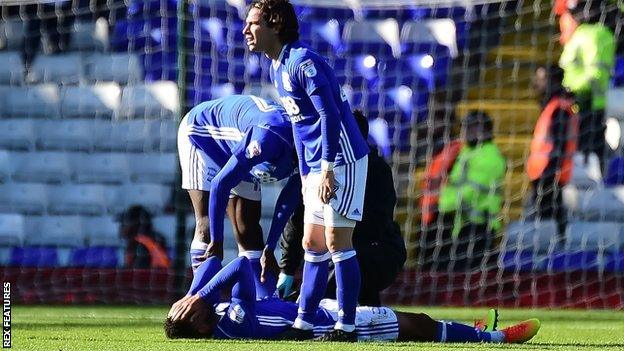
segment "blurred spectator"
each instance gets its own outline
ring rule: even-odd
[[[130,207],[123,213],[119,216],[118,220],[120,224],[120,237],[126,241],[125,262],[125,267],[132,268],[168,268],[170,265],[170,260],[166,251],[166,243],[164,237],[153,229],[152,222],[152,216],[143,206],[135,205]]]
[[[554,12],[559,17],[559,21],[560,37],[559,41],[562,46],[568,42],[575,30],[578,25],[577,21],[573,17],[569,10],[569,6],[573,7],[576,6],[577,0],[555,0]]]
[[[571,179],[573,168],[572,158],[577,149],[578,119],[572,96],[562,87],[563,73],[562,69],[556,66],[545,67],[541,65],[535,72],[533,79],[533,87],[538,97],[541,101],[542,111],[536,125],[530,147],[530,152],[527,162],[527,172],[532,186],[530,195],[526,205],[527,218],[547,219],[556,219],[560,237],[564,236],[566,224],[566,215],[562,205],[562,188]]]
[[[368,171],[362,221],[357,223],[354,229],[353,242],[361,272],[361,287],[358,301],[361,305],[380,306],[381,303],[379,293],[393,283],[396,277],[401,270],[406,259],[406,250],[399,226],[394,220],[394,208],[397,201],[391,169],[380,155],[372,148],[369,154]],[[287,296],[292,288],[293,277],[300,267],[303,260],[303,250],[301,244],[303,236],[303,219],[304,207],[302,203],[290,219],[283,233],[280,243],[282,255],[280,262],[280,282],[277,287]],[[361,111],[355,110],[354,115],[364,137],[368,137],[368,121]],[[329,280],[326,297],[335,299],[335,279],[333,269],[329,275]]]
[[[570,12],[578,24],[569,41],[565,45],[559,63],[560,67],[564,70],[563,86],[573,92],[579,106],[580,124],[579,129],[580,131],[578,149],[587,156],[591,152],[596,153],[600,161],[601,170],[604,171],[606,153],[605,128],[605,117],[606,95],[615,59],[615,39],[611,30],[603,24],[597,22],[600,18],[600,12],[592,8],[591,2],[580,3]]]
[[[488,254],[497,231],[501,228],[500,213],[502,202],[500,190],[506,169],[505,160],[493,140],[493,126],[490,117],[483,112],[473,111],[462,120],[462,138],[464,145],[454,163],[447,183],[441,187],[438,209],[439,213],[436,219],[423,230],[425,249],[420,253],[424,256],[422,269],[451,269],[461,271],[474,268],[489,260]]]

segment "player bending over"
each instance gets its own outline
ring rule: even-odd
[[[189,292],[185,297],[173,304],[164,325],[167,338],[261,339],[278,339],[281,333],[290,328],[297,316],[297,304],[270,297],[256,298],[252,268],[247,257],[239,257],[216,273],[220,265],[216,258],[211,258],[199,267],[195,275]],[[503,343],[519,343],[527,341],[537,334],[540,327],[539,319],[531,319],[501,330],[484,331],[474,327],[454,322],[436,321],[424,313],[411,313],[394,311],[387,307],[356,307],[356,333],[358,341],[482,342]],[[335,300],[322,300],[314,315],[314,335],[320,336],[333,329],[338,317],[338,307]],[[218,304],[221,288],[232,285],[230,302]],[[494,325],[495,321],[487,324]]]
[[[196,228],[190,250],[192,269],[196,269],[205,258],[215,255],[221,259],[223,255],[223,223],[226,211],[231,222],[240,253],[251,259],[257,277],[267,278],[269,287],[274,287],[277,273],[277,262],[272,254],[282,230],[300,199],[300,179],[296,171],[296,160],[292,137],[291,126],[283,107],[252,95],[233,95],[227,97],[201,103],[192,109],[181,122],[178,133],[178,148],[182,174],[182,188],[188,189],[196,219]],[[266,246],[263,240],[262,229],[259,223],[261,216],[261,184],[279,180],[289,178],[278,198]],[[268,268],[276,274],[266,274],[260,272],[260,259],[264,250]]]

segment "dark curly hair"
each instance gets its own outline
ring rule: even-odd
[[[299,39],[299,26],[297,17],[293,5],[287,0],[253,0],[248,9],[255,8],[259,9],[262,13],[263,18],[269,27],[277,30],[279,38],[282,43],[290,43]]]
[[[190,338],[195,339],[206,338],[206,336],[198,332],[189,321],[181,321],[183,320],[174,321],[170,318],[167,318],[164,323],[164,329],[166,337],[170,339],[185,338]]]

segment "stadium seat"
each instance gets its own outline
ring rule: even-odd
[[[175,153],[150,153],[140,154],[129,154],[130,177],[133,182],[162,183],[174,183],[176,170],[179,166],[177,162]]]
[[[158,128],[159,134],[158,141],[159,145],[158,151],[163,153],[172,152],[177,153],[177,136],[178,124],[175,119],[162,119],[151,122],[156,124],[156,128]]]
[[[171,186],[166,186],[158,184],[144,183],[130,183],[120,187],[118,197],[118,202],[112,205],[113,213],[120,213],[132,205],[142,205],[148,209],[152,214],[156,215],[162,213],[168,202],[171,196],[172,190]]]
[[[557,225],[555,221],[551,220],[543,221],[527,222],[523,221],[513,222],[508,225],[507,229],[502,241],[501,246],[503,252],[524,251],[530,251],[538,253],[543,253],[552,252],[557,246]]]
[[[624,87],[620,88],[612,88],[607,91],[607,104],[605,114],[606,117],[614,117],[621,120],[624,116],[624,107],[621,102],[624,100]]]
[[[21,246],[24,244],[25,232],[24,224],[25,220],[24,216],[19,214],[0,214],[0,246],[6,247],[7,246]]]
[[[11,159],[11,153],[6,150],[0,150],[0,182],[4,182],[9,181],[14,171],[14,163]]]
[[[597,185],[602,183],[602,174],[597,156],[593,153],[589,154],[586,161],[584,154],[576,153],[573,157],[573,174],[570,183],[581,189],[586,189],[596,187]]]
[[[176,217],[173,215],[163,215],[161,216],[157,216],[153,218],[153,227],[155,231],[162,235],[165,239],[167,247],[171,248],[175,247],[176,227]]]
[[[119,235],[119,223],[111,216],[86,216],[81,218],[86,238],[86,244],[90,247],[121,247],[123,244],[122,240]]]
[[[606,174],[604,178],[604,184],[607,186],[611,186],[624,185],[624,156],[615,156],[609,161]]]
[[[401,53],[399,30],[399,25],[395,19],[388,19],[384,20],[358,21],[351,20],[346,23],[343,32],[343,42],[345,46],[345,51],[353,55],[369,54],[374,53],[376,58],[389,57],[400,57]]]
[[[454,58],[458,56],[458,51],[456,37],[456,29],[455,22],[451,19],[448,18],[444,19],[434,19],[423,21],[409,21],[403,24],[401,31],[401,44],[402,52],[406,54],[421,53],[431,53],[432,44],[440,45],[448,48],[451,57]]]
[[[37,121],[27,118],[24,119],[20,118],[11,118],[7,119],[0,119],[0,147],[5,149],[26,150],[30,150],[34,149],[36,138],[36,131],[40,130],[40,126],[44,121]]]
[[[72,250],[69,262],[69,266],[75,267],[94,268],[115,268],[121,265],[122,261],[119,248],[114,247],[91,247],[77,248]]]
[[[73,215],[77,214],[86,215],[101,215],[106,213],[107,207],[105,193],[106,189],[103,185],[97,184],[88,184],[74,185],[68,185],[50,186],[48,190],[49,198],[48,213],[56,215]]]
[[[624,236],[622,231],[623,227],[620,223],[608,222],[573,222],[568,225],[566,232],[566,242],[565,247],[567,251],[618,251],[623,247],[624,241]]]
[[[56,247],[26,246],[24,247],[13,247],[11,251],[11,256],[9,262],[9,266],[20,267],[54,268],[59,265],[58,251]]]
[[[103,18],[99,18],[96,22],[92,20],[88,21],[75,21],[73,27],[71,35],[72,35],[70,42],[70,50],[87,51],[105,51],[109,48],[108,37],[109,36],[108,29],[108,25],[107,20]]]
[[[26,226],[27,230],[25,239],[26,245],[35,246],[77,247],[84,246],[85,240],[81,221],[79,216],[33,216],[26,219]]]
[[[594,251],[563,251],[561,252],[555,252],[548,256],[545,268],[548,272],[561,272],[582,270],[584,271],[601,270],[598,253]]]
[[[136,54],[120,53],[108,53],[104,54],[94,53],[85,57],[86,67],[86,75],[87,81],[91,83],[106,82],[115,82],[123,85],[128,84],[135,84],[143,81],[143,69],[141,65],[140,58]]]
[[[579,217],[585,220],[600,221],[624,221],[624,186],[617,186],[619,187],[605,188],[596,188],[591,190],[587,190],[587,197],[581,205],[579,211]]]
[[[126,86],[122,92],[121,104],[116,117],[118,119],[144,118],[148,119],[167,118],[174,118],[177,114],[179,108],[178,103],[178,90],[177,86],[174,82],[166,81],[155,82],[132,86]]]
[[[54,84],[40,84],[38,85],[23,87],[13,87],[4,93],[4,103],[0,108],[0,113],[3,117],[36,118],[45,118],[49,119],[60,118],[60,93],[58,85]]]
[[[13,85],[21,85],[23,82],[24,69],[20,54],[19,52],[15,51],[10,51],[6,52],[0,52],[0,62],[2,62],[2,65],[0,65],[0,84]]]
[[[498,265],[506,271],[519,272],[525,272],[538,271],[543,269],[543,264],[546,259],[546,255],[540,255],[530,250],[513,250],[511,251],[505,251],[500,254],[499,257]]]
[[[603,266],[605,272],[624,272],[624,250],[619,252],[605,252],[603,256]]]
[[[3,19],[0,23],[0,40],[1,42],[0,49],[15,50],[22,50],[25,31],[24,30],[24,23],[21,19],[15,20]]]
[[[45,56],[47,55],[38,55],[35,59],[28,73],[26,80],[30,83],[45,83],[68,84],[77,84],[84,79],[84,62],[81,54],[77,53],[66,53],[68,54]]]
[[[67,119],[65,120],[44,120],[39,123],[40,127],[38,130],[37,144],[40,149],[47,150],[80,151],[89,151],[93,149],[93,136],[95,131],[96,125],[93,119]]]
[[[101,125],[96,131],[95,135],[94,146],[96,150],[105,151],[120,151],[147,152],[159,150],[160,120],[135,119],[133,120],[125,120],[115,121]],[[169,138],[176,138],[177,133],[175,133]]]
[[[72,159],[74,174],[74,181],[81,183],[122,183],[128,181],[130,173],[129,168],[128,155],[124,153],[93,153],[89,154],[78,154]]]
[[[29,153],[13,153],[12,156],[16,163],[15,172],[12,179],[19,181],[46,182],[64,182],[70,179],[71,171],[68,154],[63,152],[31,152]]]
[[[48,203],[48,190],[46,184],[36,183],[8,183],[0,185],[0,212],[7,213],[17,213],[40,214],[45,213]]]
[[[61,114],[63,118],[99,118],[110,119],[114,116],[114,112],[119,108],[121,95],[121,90],[118,84],[114,82],[101,82],[91,86],[77,86],[65,87],[61,89]]]

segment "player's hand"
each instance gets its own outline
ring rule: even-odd
[[[294,281],[294,276],[286,274],[282,272],[280,272],[277,284],[277,289],[280,298],[284,298],[292,293],[292,288]]]
[[[320,199],[324,204],[328,204],[331,198],[333,198],[335,194],[334,189],[335,180],[334,179],[334,172],[332,171],[326,170],[321,172],[321,181],[318,190],[318,195]]]
[[[277,277],[279,269],[274,253],[271,249],[265,248],[260,261],[262,269],[260,277],[261,282],[264,283],[266,280],[268,274],[272,274]]]
[[[206,303],[197,295],[193,295],[178,301],[181,302],[173,307],[169,314],[170,318],[174,321],[181,320],[186,320],[196,313],[201,309],[206,307]]]
[[[180,307],[180,305],[190,298],[191,298],[192,295],[187,295],[182,298],[174,303],[170,309],[167,316],[169,318],[171,318]]]
[[[211,241],[208,245],[206,252],[206,259],[209,257],[216,256],[221,260],[223,260],[223,241],[218,242],[214,241]]]

